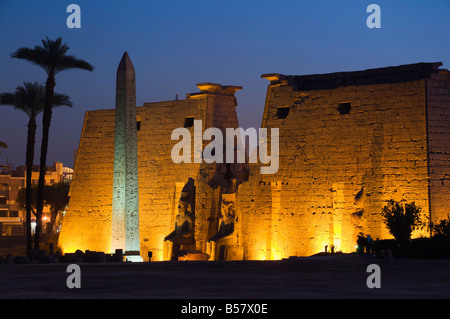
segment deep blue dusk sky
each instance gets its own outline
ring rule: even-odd
[[[182,100],[186,93],[197,92],[196,83],[207,82],[243,86],[243,90],[237,93],[238,105],[237,109],[241,127],[260,127],[268,81],[260,78],[261,74],[273,72],[296,75],[358,70],[420,62],[443,61],[443,68],[450,68],[450,1],[446,0],[388,0],[357,0],[277,1],[273,0],[207,1],[180,1],[48,0],[44,1],[0,0],[0,92],[12,92],[25,81],[38,81],[45,84],[46,75],[40,68],[24,61],[10,58],[10,54],[20,47],[32,47],[39,44],[46,35],[53,39],[60,37],[71,47],[68,53],[89,61],[95,68],[94,72],[74,70],[61,73],[57,76],[55,92],[69,94],[74,104],[73,108],[59,108],[54,111],[47,164],[51,165],[57,160],[72,168],[73,162],[73,151],[78,147],[85,111],[115,107],[115,73],[123,52],[128,52],[136,70],[137,104],[154,101],[173,100],[177,93]],[[5,164],[7,159],[16,166],[24,165],[27,116],[3,105],[0,109],[0,139],[10,146],[0,154],[0,163]],[[368,29],[366,7],[374,2],[381,7],[381,29]],[[81,29],[68,29],[66,8],[73,2],[81,7]],[[39,160],[41,120],[39,116],[35,163]]]

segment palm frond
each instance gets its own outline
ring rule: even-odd
[[[55,93],[53,99],[53,107],[65,106],[72,107],[73,105],[70,99],[70,97],[64,94]]]
[[[69,49],[66,43],[62,44],[62,40],[59,36],[56,40],[52,40],[47,37],[41,40],[43,46],[36,46],[32,49],[24,47],[20,48],[11,54],[11,57],[25,60],[31,63],[42,67],[48,76],[54,76],[58,73],[64,70],[76,68],[91,71],[95,68],[87,62],[70,55],[65,55]]]
[[[9,105],[14,106],[16,103],[16,95],[12,93],[1,93],[0,96],[0,105]]]
[[[94,67],[90,64],[84,60],[80,59],[77,58],[71,55],[65,55],[60,57],[60,60],[58,65],[56,69],[58,70],[57,72],[70,69],[78,69],[87,70],[91,72],[94,70]]]
[[[26,113],[30,117],[35,117],[43,111],[45,102],[45,86],[36,82],[24,82],[22,86],[17,86],[15,93],[4,93],[0,94],[0,105],[9,105]],[[72,103],[69,96],[54,92],[53,107],[64,106],[72,107]]]
[[[32,49],[24,47],[20,48],[16,51],[11,54],[11,57],[14,58],[22,59],[27,61],[38,66],[42,67],[45,71],[48,74],[50,70],[49,65],[49,61],[48,57],[45,53],[45,50],[42,48],[37,46],[33,49]]]
[[[38,115],[43,110],[44,100],[45,86],[40,85],[36,82],[32,83],[28,82],[24,82],[23,86],[17,86],[15,93],[4,93],[0,94],[0,104],[5,105],[9,105],[26,113],[30,117],[34,117]]]

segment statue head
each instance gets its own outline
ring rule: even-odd
[[[235,194],[222,194],[221,211],[222,217],[225,224],[228,224],[233,222],[235,217]]]
[[[183,191],[178,204],[178,214],[182,216],[183,216],[187,215],[191,213],[191,205],[189,201],[189,197],[187,197],[187,198],[183,196]]]
[[[193,211],[192,206],[193,208],[194,202],[195,190],[194,179],[190,178],[189,178],[187,183],[184,186],[181,192],[180,197],[178,203],[178,215],[183,216],[185,216],[192,213]]]

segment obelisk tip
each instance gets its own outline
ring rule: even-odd
[[[130,58],[129,57],[128,53],[125,51],[120,62],[118,67],[118,71],[130,71],[134,72],[134,68]]]

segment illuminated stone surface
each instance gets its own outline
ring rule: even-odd
[[[410,202],[415,201],[422,209],[423,216],[431,216],[433,220],[447,217],[447,204],[450,200],[450,140],[449,73],[438,65],[429,63],[351,72],[302,76],[275,74],[263,75],[269,80],[262,122],[264,128],[280,128],[280,168],[275,175],[260,175],[258,164],[250,164],[249,176],[243,164],[232,165],[232,172],[238,177],[238,190],[236,194],[234,232],[226,243],[222,255],[229,259],[272,259],[310,255],[335,245],[335,251],[354,252],[355,240],[354,235],[361,231],[375,238],[391,238],[381,219],[381,209],[390,198]],[[187,117],[202,120],[203,128],[218,127],[224,131],[228,127],[238,127],[235,92],[239,87],[200,83],[200,92],[187,95],[185,100],[146,103],[137,109],[137,118],[141,123],[137,136],[139,188],[139,222],[141,256],[146,259],[148,250],[153,252],[152,260],[163,260],[163,240],[173,229],[180,192],[188,179],[193,177],[196,186],[195,213],[195,251],[207,252],[207,240],[217,233],[221,216],[220,208],[227,169],[225,165],[200,163],[174,164],[171,158],[171,149],[178,142],[169,140],[173,129],[185,126]],[[114,110],[87,111],[81,136],[69,206],[63,225],[59,243],[64,251],[87,250],[110,251],[114,155]]]
[[[391,197],[408,202],[415,201],[422,209],[422,216],[431,215],[432,219],[446,218],[446,203],[450,200],[449,176],[450,170],[449,75],[447,70],[438,70],[439,64],[416,64],[390,68],[307,76],[289,76],[277,74],[262,75],[270,81],[263,118],[263,127],[280,127],[280,169],[275,175],[261,175],[255,170],[251,169],[250,185],[245,184],[240,187],[240,209],[251,213],[244,229],[253,229],[244,233],[250,259],[314,254],[332,245],[345,252],[354,251],[355,235],[360,231],[375,238],[392,238],[382,222],[381,209]],[[279,107],[290,107],[288,116],[282,120],[276,115]],[[338,110],[341,104],[350,103],[351,107],[348,114],[343,114]],[[356,200],[356,196],[364,188],[366,196],[363,203]],[[364,211],[359,222],[352,219],[353,213]],[[248,193],[249,198],[244,201],[243,196]]]
[[[111,251],[113,252],[117,249],[123,249],[126,253],[130,251],[140,251],[139,224],[138,172],[137,145],[136,103],[135,82],[135,71],[128,54],[125,52],[122,58],[117,71],[116,96],[115,131],[114,158],[113,185],[112,218],[112,228]]]
[[[194,178],[196,187],[195,242],[191,249],[206,252],[206,243],[211,233],[217,232],[220,209],[220,202],[211,200],[214,196],[219,198],[226,172],[226,165],[205,163],[175,164],[171,158],[171,151],[176,142],[170,139],[173,130],[184,126],[186,116],[202,120],[203,128],[216,127],[221,129],[238,127],[235,92],[241,88],[237,86],[225,86],[209,83],[210,88],[204,88],[202,83],[202,92],[189,94],[183,100],[149,103],[137,108],[137,121],[142,122],[137,135],[138,151],[139,199],[139,226],[141,255],[146,261],[148,250],[153,253],[152,260],[164,260],[164,238],[172,232],[178,210],[178,200],[183,187],[190,178]],[[76,182],[72,185],[70,207],[66,214],[59,240],[59,246],[66,252],[73,252],[78,249],[111,252],[114,154],[114,138],[115,116],[114,110],[99,110],[86,112],[75,166],[79,173]],[[244,164],[233,164],[232,169],[241,184],[246,173]],[[189,127],[192,137],[196,138],[193,127]],[[205,146],[210,141],[201,141]]]

